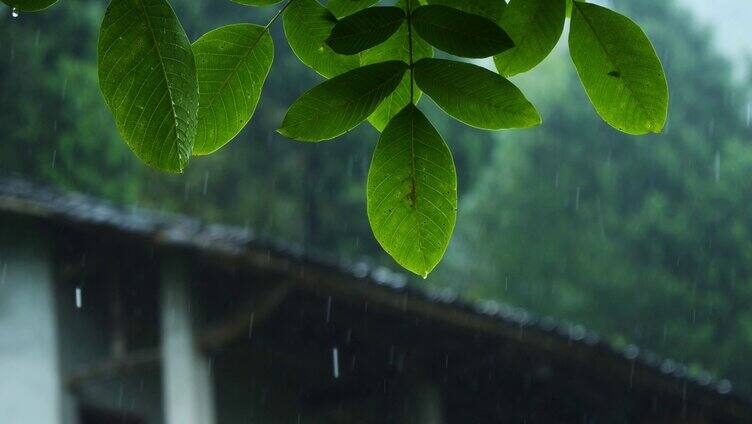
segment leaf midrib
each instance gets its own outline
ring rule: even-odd
[[[397,77],[396,75],[386,80],[382,83],[365,92],[360,96],[351,100],[349,100],[337,106],[347,107],[352,104],[360,101],[364,98],[376,91],[384,87],[388,82]],[[319,118],[314,116],[313,115],[310,119],[298,121],[293,126],[298,126],[308,122],[318,122]],[[404,74],[404,69],[399,75],[400,82]],[[332,107],[328,103],[327,106]]]
[[[205,107],[213,109],[214,103],[219,96],[219,94],[225,87],[229,82],[233,75],[237,74],[241,66],[251,53],[256,47],[260,41],[267,32],[267,30],[265,29],[260,32],[258,37],[254,41],[246,53],[242,55],[242,57],[233,69],[231,69],[231,74],[225,79],[217,90],[211,95],[209,103],[210,104]]]
[[[509,50],[510,54],[509,60],[503,70],[499,70],[506,75],[509,70],[520,52],[519,46],[522,46],[531,36],[531,32],[526,32],[518,43],[517,41],[513,39],[511,35],[509,35],[515,43],[515,46]],[[541,1],[537,6],[534,13],[530,17],[524,24],[525,27],[529,27],[535,19],[535,17],[539,14],[545,3]],[[503,52],[499,54],[503,54],[507,52]],[[508,13],[508,9],[507,11],[503,13]]]
[[[498,41],[493,38],[484,37],[480,35],[467,35],[467,33],[457,30],[453,28],[447,27],[442,26],[433,22],[426,22],[425,25],[430,25],[441,30],[443,30],[453,34],[465,36],[465,37],[484,41],[493,42]]]
[[[451,80],[445,79],[441,81],[446,84],[451,86],[459,91],[461,90],[464,96],[470,97],[477,100],[478,102],[483,104],[496,110],[504,111],[509,108],[504,108],[500,105],[497,104],[490,101],[491,99],[482,97],[477,94],[482,92],[480,90],[468,91],[453,82],[457,80]],[[454,68],[453,70],[457,69],[463,66],[465,64],[461,62],[457,62],[455,63],[449,63],[447,68]],[[437,61],[442,59],[429,59],[432,61]],[[478,67],[481,68],[480,72],[486,68]],[[467,64],[471,66],[475,66],[477,65]]]
[[[634,90],[629,80],[625,78],[620,67],[616,65],[611,56],[610,52],[601,38],[599,34],[588,18],[583,12],[579,1],[573,1],[573,3],[577,9],[579,14],[582,16],[584,21],[590,29],[605,54],[606,57],[614,69],[612,69],[621,73],[621,77],[619,78],[636,102],[650,124],[649,130],[653,132],[658,130],[656,123],[650,111],[646,109],[641,100]]]
[[[136,0],[145,19],[151,36],[154,43],[157,54],[169,97],[170,103],[170,110],[172,111],[174,127],[176,129],[175,134],[176,139],[180,140],[180,136],[177,130],[178,124],[176,105],[172,95],[172,91],[160,47],[155,35],[155,32],[148,14],[143,3],[143,0]]]
[[[432,21],[425,21],[425,25],[430,25],[441,30],[444,30],[451,33],[459,35],[464,35],[467,34],[459,30],[453,29],[455,28],[444,27]],[[491,42],[497,41],[496,39],[484,37],[480,35],[476,36],[471,35],[469,38],[473,38]],[[467,14],[472,16],[473,14],[457,10],[456,9],[456,12]],[[429,7],[430,6],[421,6],[422,8]],[[452,9],[446,6],[442,6],[447,8]],[[482,19],[488,19],[480,17]],[[413,15],[415,12],[413,10]],[[435,5],[435,7],[439,5]]]
[[[347,40],[355,37],[356,38],[361,36],[364,34],[369,34],[377,30],[382,30],[389,29],[393,27],[395,23],[403,21],[405,18],[401,16],[400,18],[387,21],[383,21],[379,24],[372,27],[367,30],[359,29],[355,31],[350,32],[338,37],[330,36],[328,40],[333,41]],[[399,29],[399,26],[396,28]]]
[[[423,262],[423,271],[424,273],[428,272],[428,264],[422,242],[422,235],[420,219],[418,211],[417,178],[417,168],[415,162],[415,111],[411,111],[410,124],[410,149],[411,171],[411,202],[414,215],[415,213],[417,238],[419,254]]]

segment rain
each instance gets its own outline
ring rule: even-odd
[[[0,6],[0,347],[0,391],[0,421],[25,423],[226,424],[253,422],[329,423],[650,422],[662,419],[721,423],[752,422],[752,315],[752,210],[749,206],[752,169],[752,4],[745,0],[619,0],[587,2],[625,14],[644,30],[662,63],[670,93],[667,122],[662,131],[638,136],[614,129],[586,92],[569,50],[572,19],[567,20],[555,50],[530,71],[501,78],[494,58],[455,58],[414,33],[426,56],[475,64],[518,89],[542,117],[542,125],[488,132],[448,115],[440,99],[417,85],[417,105],[448,146],[457,176],[457,215],[450,228],[426,224],[446,217],[442,192],[416,190],[408,164],[391,172],[411,195],[393,197],[413,215],[399,216],[394,228],[421,227],[414,238],[396,239],[394,252],[372,230],[380,218],[367,201],[372,160],[385,131],[378,114],[394,114],[409,101],[396,94],[360,124],[332,141],[296,142],[279,130],[291,104],[314,87],[335,76],[314,66],[344,66],[339,75],[388,54],[378,50],[338,57],[322,37],[310,60],[288,35],[298,30],[307,39],[358,12],[324,2],[293,0],[255,8],[231,2],[168,0],[190,44],[224,24],[262,40],[269,22],[273,61],[265,80],[240,74],[262,92],[250,120],[227,144],[208,156],[186,147],[190,161],[182,172],[164,172],[138,155],[128,136],[147,130],[128,121],[149,111],[149,101],[177,111],[181,100],[146,93],[127,120],[117,120],[100,84],[100,26],[109,5],[92,0],[62,0],[41,11],[30,11],[18,1],[6,0]],[[235,89],[214,106],[230,122],[246,121],[232,110],[253,96]],[[422,179],[437,179],[435,158],[404,148]],[[324,27],[297,26],[294,17],[328,16]],[[628,72],[609,68],[600,75],[608,83],[631,78]],[[445,2],[476,16],[489,12],[469,2]],[[151,35],[171,41],[183,32],[161,27]],[[223,40],[221,57],[229,61],[238,42]],[[137,86],[143,81],[122,76],[122,87]],[[392,38],[406,37],[406,21],[400,23]],[[155,143],[153,150],[167,156],[175,151]],[[429,272],[422,269],[435,257],[442,259]],[[398,259],[399,253],[420,258],[416,263]],[[228,84],[222,77],[204,84]],[[156,74],[167,68],[145,67]]]

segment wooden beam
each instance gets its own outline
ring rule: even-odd
[[[136,369],[146,367],[155,367],[159,366],[161,358],[161,351],[158,349],[145,349],[143,350],[130,352],[117,357],[113,357],[70,373],[64,379],[65,385],[72,388],[89,381],[103,379],[108,379],[121,376]]]
[[[262,323],[286,300],[294,289],[294,284],[286,281],[275,285],[268,289],[254,294],[253,298],[248,300],[236,313],[232,314],[220,323],[210,327],[204,331],[199,340],[200,347],[209,350],[218,349],[239,338],[245,336],[251,338],[253,327]]]
[[[205,349],[218,349],[249,331],[249,316],[254,316],[254,325],[262,323],[289,295],[293,289],[293,283],[285,282],[261,293],[237,312],[229,317],[221,323],[207,329],[198,336],[198,347]],[[74,387],[88,381],[118,377],[140,368],[151,367],[158,367],[162,359],[162,351],[158,348],[151,348],[134,351],[119,352],[114,350],[109,358],[78,369],[65,376],[64,382],[67,387]]]
[[[128,344],[126,326],[126,313],[124,307],[124,303],[120,273],[117,272],[112,275],[108,281],[109,309],[111,323],[110,340],[110,345],[111,353],[114,358],[123,358],[128,348]]]

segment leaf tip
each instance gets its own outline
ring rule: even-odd
[[[175,167],[164,168],[166,169],[163,170],[173,174],[179,175],[183,174],[185,169],[187,166],[187,161],[183,162],[178,163]]]
[[[415,266],[415,264],[409,265],[404,263],[397,262],[405,269],[416,275],[424,280],[428,278],[429,274],[433,271],[433,267],[421,266]]]
[[[177,168],[169,167],[161,167],[155,166],[151,166],[162,172],[175,175],[182,175],[184,172],[185,166],[175,167]]]
[[[534,113],[531,127],[542,125],[543,121],[542,117],[536,108],[535,110],[534,108]]]

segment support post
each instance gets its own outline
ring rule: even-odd
[[[195,325],[195,309],[191,308],[191,292],[190,281],[191,269],[190,262],[186,257],[175,254],[167,257],[162,263],[161,274],[161,318],[163,398],[166,424],[214,424],[215,418],[212,381],[209,359],[197,349]]]
[[[47,229],[34,221],[0,215],[0,423],[58,424],[62,422],[62,388],[58,350],[57,329],[54,296],[54,281],[52,243]]]

